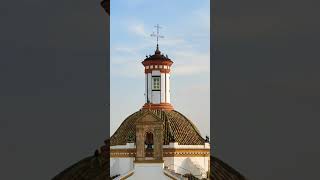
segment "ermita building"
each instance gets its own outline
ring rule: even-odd
[[[196,179],[193,175],[205,177],[205,172],[210,172],[210,177],[207,179],[224,180],[245,180],[246,178],[237,171],[227,164],[215,157],[210,156],[210,169],[209,166],[209,144],[201,136],[199,132],[190,120],[174,109],[170,102],[170,72],[173,62],[167,57],[162,55],[157,46],[157,49],[154,55],[146,58],[143,62],[145,68],[146,88],[146,101],[141,110],[137,111],[124,120],[121,125],[111,138],[105,139],[105,145],[95,151],[93,155],[84,158],[53,177],[53,180],[92,180],[125,179]],[[110,10],[110,0],[103,0],[101,4],[109,16]],[[184,178],[182,174],[186,175]]]
[[[174,109],[170,102],[170,76],[172,61],[167,57],[162,55],[158,48],[153,56],[148,57],[142,62],[144,66],[146,82],[146,101],[142,108],[125,119],[117,130],[110,139],[106,139],[105,145],[96,150],[94,154],[83,159],[56,175],[52,180],[96,180],[119,179],[137,179],[141,180],[148,179],[207,179],[207,171],[210,175],[210,179],[221,180],[245,180],[245,178],[237,171],[222,161],[212,156],[209,157],[210,147],[208,142],[202,137],[194,124],[186,117]]]
[[[148,57],[143,61],[145,76],[145,91],[146,101],[142,108],[125,119],[110,139],[106,139],[105,144],[91,156],[85,158],[64,170],[53,178],[53,180],[101,180],[114,179],[118,180],[131,179],[143,180],[172,179],[204,179],[227,180],[245,180],[245,178],[237,171],[222,161],[210,155],[210,146],[208,140],[204,139],[192,121],[174,109],[170,102],[170,78],[171,68],[173,61],[166,56],[162,55],[158,47],[153,55]]]
[[[140,110],[132,114],[124,120],[120,126],[111,137],[110,142],[110,175],[119,179],[178,179],[188,175],[192,175],[200,179],[207,178],[210,164],[210,147],[209,142],[204,139],[199,131],[192,121],[174,109],[170,101],[170,75],[173,62],[168,56],[165,56],[160,52],[158,44],[154,54],[145,58],[142,62],[144,67],[145,79],[145,103]]]

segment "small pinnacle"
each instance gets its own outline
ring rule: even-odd
[[[155,53],[156,54],[161,54],[161,51],[159,49],[159,45],[157,43],[157,47]]]

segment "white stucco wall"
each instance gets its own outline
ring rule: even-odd
[[[148,75],[149,74],[145,74],[145,95],[144,93],[145,99],[146,104],[147,102],[147,96],[148,86],[147,88],[148,82],[147,83],[148,79],[148,77],[147,79]]]
[[[155,104],[160,104],[160,91],[152,91],[152,103]]]
[[[164,162],[165,166],[172,170],[173,170],[177,173],[182,174],[192,173],[195,176],[199,178],[205,178],[206,176],[206,171],[207,173],[209,166],[208,168],[210,157],[164,157]]]
[[[167,103],[170,103],[170,74],[167,74],[166,77],[167,78],[166,82],[167,86],[166,84],[166,92],[167,90],[166,94],[167,98]]]
[[[133,165],[134,158],[110,158],[110,175],[112,176],[120,174],[120,175],[124,174],[128,172],[134,168]]]
[[[164,161],[165,165],[166,166],[170,169],[171,169],[178,173],[183,174],[190,173],[190,172],[194,175],[199,175],[198,178],[202,175],[203,178],[206,177],[206,173],[209,169],[209,163],[210,157],[164,157]],[[208,143],[203,144],[205,145],[179,145],[176,141],[175,143],[171,143],[168,145],[163,145],[163,148],[184,149],[210,149],[210,144]]]
[[[136,163],[135,166],[134,170],[134,174],[127,179],[131,180],[167,180],[171,179],[164,175],[163,168],[163,163]]]
[[[166,91],[165,86],[165,73],[161,73],[161,103],[165,103],[165,89]]]
[[[150,102],[151,103],[155,104],[164,103],[170,103],[170,74],[168,73],[162,73],[158,70],[154,70],[150,73],[145,74],[145,102],[147,103],[148,98]],[[152,76],[161,76],[160,91],[152,91]]]
[[[153,70],[152,72],[152,76],[160,76],[161,75],[160,70]]]
[[[203,177],[204,178],[206,177],[206,173],[209,169],[209,164],[210,156],[206,157],[163,157],[164,162],[164,166],[165,166],[174,171],[181,174],[191,173],[199,178]],[[133,162],[135,158],[110,158],[110,166],[111,176],[119,174],[123,175],[134,169],[135,172],[136,170]],[[163,148],[184,149],[210,149],[210,144],[206,143],[203,145],[180,145],[177,143],[171,143],[168,145],[163,145]],[[110,149],[128,149],[135,148],[134,143],[128,143],[125,145],[111,146]],[[154,170],[150,169],[149,173]]]
[[[208,170],[208,165],[209,157],[174,157],[174,163],[175,167],[174,168],[175,172],[183,174],[184,173],[189,173],[185,171],[190,171],[194,176],[199,177],[205,177]]]
[[[202,178],[206,177],[206,173],[208,170],[210,157],[165,157],[163,158],[164,162],[164,166],[168,167],[169,169],[173,170],[177,173],[182,174],[192,173],[194,175],[199,178],[204,177]],[[135,174],[139,176],[140,173],[136,174],[136,173],[142,171],[146,176],[146,172],[153,174],[157,174],[163,171],[158,171],[157,168],[152,168],[146,165],[147,166],[139,166],[140,169],[137,169],[137,166],[134,166],[134,158],[110,158],[110,175],[112,176],[120,174],[121,175],[127,174],[130,171],[134,170]],[[138,177],[136,176],[134,177],[138,179]],[[145,168],[146,169],[141,169],[141,168]]]
[[[148,94],[149,98],[148,96],[150,102],[152,101],[152,97],[151,99],[152,95],[151,84],[152,78],[152,74],[150,73],[148,73]]]

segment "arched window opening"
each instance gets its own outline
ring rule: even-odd
[[[147,145],[147,149],[153,149],[153,143],[154,145],[153,138],[153,134],[151,132],[147,132],[146,134],[145,143]]]

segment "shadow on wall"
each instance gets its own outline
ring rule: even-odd
[[[190,158],[187,158],[183,160],[181,164],[181,167],[176,167],[177,169],[177,173],[184,174],[191,174],[196,177],[201,179],[202,177],[206,177],[206,173],[204,169],[201,168],[201,166],[192,161]]]

